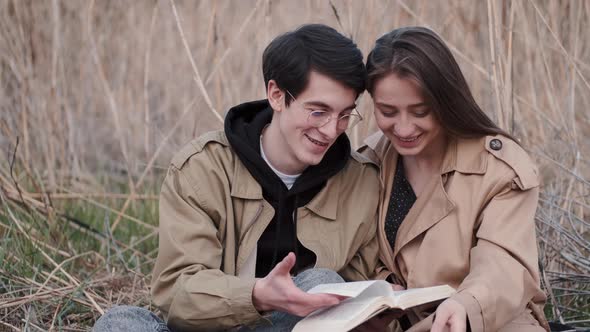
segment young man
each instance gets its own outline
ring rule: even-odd
[[[175,155],[162,188],[160,206],[159,252],[152,279],[153,301],[166,316],[167,326],[147,311],[139,308],[119,307],[110,311],[97,322],[95,330],[115,327],[127,318],[140,330],[225,330],[233,328],[256,328],[260,330],[290,330],[300,317],[321,308],[337,304],[340,298],[329,295],[309,295],[305,290],[322,283],[369,279],[373,274],[377,263],[376,218],[379,189],[377,169],[352,151],[345,131],[360,119],[354,102],[364,90],[366,74],[361,52],[351,40],[325,25],[307,25],[278,37],[269,44],[263,55],[263,71],[268,100],[245,103],[233,108],[227,113],[224,131],[211,132],[191,142]]]

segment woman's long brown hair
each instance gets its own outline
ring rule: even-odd
[[[369,93],[373,93],[375,82],[393,72],[401,78],[413,79],[420,87],[424,97],[430,105],[435,116],[449,136],[466,138],[500,134],[508,137],[518,142],[509,134],[497,126],[481,109],[473,97],[468,85],[456,61],[448,47],[436,33],[424,27],[402,27],[394,30],[379,38],[367,59],[367,67],[368,75],[367,88]]]

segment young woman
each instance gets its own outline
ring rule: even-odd
[[[437,306],[423,307],[410,313],[405,322],[414,331],[428,330],[437,331],[542,331],[548,327],[541,308],[546,298],[540,287],[534,218],[539,190],[539,180],[536,168],[520,145],[489,119],[476,103],[456,61],[443,41],[431,30],[421,27],[406,27],[394,30],[379,39],[367,59],[368,89],[373,98],[375,117],[381,132],[369,137],[361,152],[381,166],[382,189],[379,231],[382,260],[396,282],[407,288],[449,284],[457,289],[457,293]]]

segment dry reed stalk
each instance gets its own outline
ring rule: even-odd
[[[515,19],[516,9],[515,1],[514,0],[510,2],[509,12],[509,19],[507,35],[505,38],[507,42],[506,49],[504,76],[504,85],[505,83],[503,98],[503,108],[507,114],[506,125],[506,129],[509,133],[513,133],[515,124],[514,121],[514,112],[515,104],[514,100],[513,81],[513,35]]]
[[[57,318],[57,314],[58,314],[61,308],[61,304],[58,304],[55,310],[54,309],[54,314],[52,318],[50,327],[49,327],[48,331],[54,331],[55,323]]]
[[[44,242],[44,240],[37,239],[37,238],[32,237],[31,236],[30,241],[40,246],[42,246],[51,251],[61,256],[66,258],[70,258],[71,256],[69,253],[62,250],[56,248]],[[0,222],[0,227],[2,227],[6,229],[6,230],[10,229],[10,227],[1,223]],[[19,233],[23,234],[20,229],[19,228]]]
[[[445,42],[449,48],[453,51],[454,55],[458,56],[460,59],[465,61],[473,67],[478,72],[482,74],[486,79],[492,81],[493,79],[492,75],[487,71],[486,71],[482,65],[478,64],[468,56],[449,40],[443,37],[445,36],[440,36]],[[419,16],[402,0],[396,0],[403,10],[409,14],[420,24],[428,27],[428,25],[423,18]]]
[[[221,122],[223,122],[223,119],[217,110],[213,106],[210,99],[202,80],[200,75],[189,47],[184,34],[184,31],[181,24],[179,16],[177,12],[174,0],[170,0],[170,2],[174,15],[177,27],[182,41],[193,71],[194,79],[198,86],[209,109],[214,116]]]
[[[32,231],[26,232],[23,231],[21,223],[17,220],[13,220],[16,224],[17,222],[19,227],[18,231],[23,235],[29,239],[33,244],[45,247],[47,249],[63,257],[70,257],[70,254],[64,251],[54,247],[44,241],[44,240],[34,237],[38,233],[34,228]],[[8,204],[7,199],[0,191],[0,202],[5,203],[3,204]],[[3,215],[7,217],[11,217],[7,210],[6,212],[0,212],[2,216]],[[3,228],[10,229],[10,227],[1,223],[0,224]]]
[[[209,16],[209,20],[207,26],[207,31],[206,35],[207,37],[204,48],[203,54],[208,58],[208,56],[211,51],[212,45],[214,41],[215,31],[215,24],[217,12],[218,4],[218,2],[213,2],[211,3],[212,7],[211,12]]]
[[[63,251],[53,247],[41,241],[41,242],[37,243],[46,247],[56,253],[66,258],[72,256],[67,252]],[[71,225],[79,231],[84,232],[97,240],[102,241],[104,240],[104,235],[103,237],[97,236],[97,234],[93,232],[88,232],[88,229],[80,227],[79,225],[75,224],[76,225]],[[1,223],[0,222],[0,226],[1,226],[9,231],[10,227]],[[6,216],[6,214],[1,212],[0,211],[1,215]],[[10,196],[6,198],[10,199]],[[44,211],[40,211],[41,214]],[[17,207],[19,206],[14,206]]]
[[[18,332],[22,330],[18,328],[13,325],[10,324],[5,322],[0,321],[0,325],[2,325],[8,328],[14,329],[13,330]]]
[[[120,221],[122,216],[135,196],[134,192],[137,191],[142,184],[146,176],[165,145],[169,139],[175,131],[177,127],[181,125],[182,121],[192,107],[196,101],[194,98],[185,109],[183,113],[175,124],[172,128],[160,143],[158,147],[151,158],[143,172],[140,176],[135,188],[129,197],[125,202],[121,210],[117,212],[117,217],[111,226],[111,232],[114,232],[118,225]]]
[[[576,62],[572,60],[574,59],[566,49],[560,39],[556,34],[553,28],[548,24],[547,20],[533,0],[528,0],[534,8],[538,16],[542,21],[559,47],[565,57],[570,63],[573,67],[575,71],[580,77],[588,90],[590,90],[590,84],[585,77],[578,67]]]
[[[149,32],[147,36],[147,43],[144,60],[143,90],[144,102],[144,147],[146,160],[150,154],[150,142],[149,138],[151,121],[150,121],[149,98],[148,86],[149,80],[150,53],[154,27],[156,21],[157,15],[157,8],[158,10],[157,2],[155,2],[153,7]]]
[[[84,198],[92,198],[115,199],[130,199],[131,195],[130,194],[116,193],[80,193],[72,192],[70,193],[53,193],[50,195],[52,200],[74,200]],[[136,194],[132,196],[134,200],[158,200],[160,196],[152,194]],[[32,192],[28,192],[26,195],[34,199],[44,198],[47,197],[47,193]]]
[[[43,291],[39,291],[33,295],[28,295],[19,297],[12,300],[0,303],[0,309],[18,308],[20,306],[36,301],[50,299],[54,298],[58,296],[62,297],[70,295],[78,290],[79,286],[73,285],[69,285],[67,286],[63,286],[59,288],[49,288]],[[74,301],[80,304],[88,306],[92,306],[91,303],[82,301],[78,299],[74,299]],[[18,292],[21,293],[22,289]],[[32,292],[33,288],[30,289]]]
[[[30,296],[35,297],[42,289],[46,287],[47,284],[53,276],[58,270],[62,270],[62,267],[67,263],[74,260],[87,255],[90,254],[96,254],[96,252],[92,251],[93,252],[88,252],[79,254],[68,258],[59,263],[51,272],[44,282],[38,289],[36,293]]]
[[[572,138],[574,151],[573,152],[575,155],[572,170],[574,173],[578,174],[579,170],[580,154],[576,121],[575,97],[576,95],[577,77],[574,64],[576,62],[572,62],[569,69],[570,84],[569,95],[569,103],[568,108],[571,118]],[[574,14],[575,18],[573,26],[570,35],[573,40],[572,44],[573,44],[572,58],[577,57],[579,42],[578,30],[580,23],[582,10],[578,10],[578,15]],[[570,176],[570,180],[568,184],[566,197],[565,199],[567,203],[567,210],[570,211],[571,207],[571,201],[569,198],[571,193],[574,189],[574,178]],[[572,4],[572,11],[575,7],[575,4]],[[581,194],[584,191],[580,191]]]
[[[554,293],[550,283],[544,270],[542,270],[541,273],[542,279],[544,283],[544,288],[548,294],[548,298],[552,305],[553,315],[554,317],[558,317],[561,324],[565,324],[565,322],[561,313]]]
[[[31,184],[39,191],[41,191],[41,186],[38,182],[35,176],[33,176],[33,171],[29,167],[27,161],[19,154],[17,154],[17,149],[19,145],[19,138],[17,135],[14,143],[14,150],[10,158],[10,164],[14,165],[18,158],[18,160],[23,170],[28,179],[33,182]],[[0,168],[0,184],[5,183],[5,184],[14,183],[16,189],[18,189],[19,183],[16,179],[13,178],[13,173],[10,174],[6,171]],[[16,137],[11,135],[7,135],[7,137]],[[9,182],[8,178],[14,179]],[[11,165],[10,172],[13,168]]]
[[[491,59],[490,66],[492,70],[492,77],[493,89],[496,103],[495,104],[495,111],[498,125],[502,128],[506,128],[504,114],[502,107],[503,103],[501,101],[501,78],[499,75],[501,65],[497,53],[496,45],[499,38],[497,35],[497,30],[493,27],[497,27],[496,18],[497,14],[495,8],[496,1],[491,0],[487,0],[488,16],[488,25],[489,47]]]
[[[23,134],[23,142],[25,154],[25,160],[30,160],[30,147],[29,124],[29,120],[27,104],[23,101],[27,99],[24,96],[24,90],[19,96],[21,100],[23,105],[21,119],[21,131]],[[25,34],[23,26],[22,13],[19,9],[20,8],[17,1],[13,1],[15,12],[15,16],[17,21],[18,27],[18,32],[17,36],[19,37],[21,44],[19,45],[25,45]],[[26,75],[29,67],[27,63],[22,63],[21,72],[25,73],[26,76],[23,77],[23,81],[26,80],[29,75]],[[26,57],[23,57],[25,62]],[[19,52],[13,53],[18,54]]]
[[[343,33],[347,36],[352,39],[355,37],[353,33],[353,13],[354,11],[352,5],[352,0],[346,0],[345,2],[346,4],[348,16],[348,25],[346,29],[343,29]]]
[[[151,229],[153,231],[145,237],[142,241],[149,239],[157,230],[157,228],[138,219],[124,214],[121,215],[123,217]],[[31,198],[25,193],[23,196],[24,200],[20,200],[32,205],[43,213],[47,213],[44,206],[40,203]],[[123,252],[132,251],[135,256],[144,256],[143,253],[133,248],[118,240],[113,239],[114,243],[124,249]],[[39,245],[41,245],[65,257],[69,257],[72,256],[68,253],[57,249],[40,240],[32,239]],[[80,199],[84,200],[94,205],[114,213],[119,213],[119,211],[112,209],[105,205],[84,197],[80,197]],[[88,232],[88,229],[80,228],[77,224],[75,227],[79,230],[89,235],[102,242],[104,241],[104,237],[97,236],[97,234],[92,232]],[[19,200],[16,193],[6,190],[7,198],[14,201]],[[0,198],[2,197],[2,193],[0,193]],[[63,188],[62,189],[67,191],[67,189]],[[3,226],[1,222],[0,226]],[[136,246],[139,243],[135,243]]]
[[[39,202],[35,200],[29,200],[28,194],[27,196],[25,191],[23,196],[23,190],[19,186],[17,181],[13,178],[14,187],[1,173],[0,175],[0,187],[5,193],[8,197],[23,204],[26,207],[28,207],[28,203],[34,204],[37,207],[44,207],[44,204],[38,204]]]
[[[122,212],[97,201],[86,197],[80,197],[80,199],[89,203],[93,205],[101,208],[107,211],[114,213],[118,216],[134,222],[144,227],[152,230],[158,228],[139,219],[132,216],[126,214]],[[61,190],[70,193],[68,189],[62,187]],[[128,197],[136,197],[133,193]]]
[[[524,101],[524,97],[516,96],[517,102],[524,103],[535,111],[534,115],[537,125],[535,126],[539,139],[544,140],[547,136],[545,128],[542,124],[542,118],[544,117],[544,113],[540,109],[538,102],[537,91],[535,87],[533,63],[537,61],[533,56],[533,47],[529,46],[533,44],[530,39],[532,32],[529,23],[524,22],[526,31],[521,35],[524,37],[525,55],[528,60],[525,63],[529,79],[527,81],[529,87],[528,91],[532,94],[530,100],[533,102]],[[525,15],[525,10],[522,2],[518,2],[518,6],[519,16],[522,17]],[[545,118],[552,126],[556,126],[551,121],[551,119]]]
[[[558,102],[552,92],[556,90],[551,73],[550,66],[548,63],[548,56],[544,47],[539,49],[541,65],[542,66],[544,77],[541,81],[545,93],[542,95],[547,98],[548,105],[546,106],[551,112],[552,117],[560,122],[556,121],[558,128],[563,128],[565,121],[562,115],[559,111]],[[536,34],[538,37],[538,39],[543,39],[539,24],[536,24]]]
[[[256,4],[252,8],[240,26],[237,32],[232,40],[223,53],[221,57],[217,60],[213,66],[213,68],[207,77],[206,77],[204,85],[208,85],[216,74],[219,68],[224,62],[227,57],[233,49],[232,45],[233,45],[238,41],[246,27],[247,27],[258,10],[262,1],[263,0],[257,0]],[[192,60],[192,54],[188,53],[189,56]],[[175,0],[171,0],[172,4]],[[219,120],[223,122],[223,118]],[[181,29],[179,24],[179,31]],[[184,41],[184,35],[182,36]],[[176,16],[176,10],[175,13]],[[210,21],[213,22],[213,20]],[[196,65],[195,68],[196,71]]]
[[[213,107],[204,86],[190,50],[186,41],[182,27],[175,7],[174,0],[170,0],[180,35],[188,55],[195,77],[195,79],[201,90],[206,102],[210,109],[222,123],[223,120],[217,111]],[[165,143],[171,135],[176,127],[180,125],[182,121],[178,121],[175,126],[159,145],[158,148],[150,160],[144,172],[140,177],[139,181],[134,187],[135,191],[140,186],[147,173],[151,168],[151,166],[155,161]],[[111,227],[111,232],[113,232],[117,227],[121,219],[121,215],[128,207],[132,199],[130,198],[124,204],[120,214],[118,213],[117,217]],[[246,26],[253,16],[258,6],[258,3],[252,10],[250,14],[243,23],[240,29],[241,32],[245,26]],[[230,53],[231,48],[229,46],[219,62],[222,63],[225,55]],[[185,112],[181,118],[182,119],[193,103],[191,102],[190,106],[185,109]],[[210,76],[211,77],[217,71],[215,66]],[[134,197],[132,193],[130,197]],[[241,34],[238,31],[238,36]]]
[[[57,264],[51,257],[28,236],[10,209],[6,209],[10,217],[14,223],[21,232],[31,243],[40,254],[48,261],[53,265],[59,269],[61,273],[63,273],[75,286],[80,287],[80,282],[78,281]],[[85,290],[81,290],[87,298],[88,298],[95,308],[100,314],[104,314],[104,310],[96,303],[93,297],[89,295],[89,293]]]
[[[87,11],[88,13],[87,23],[88,35],[92,50],[91,54],[95,64],[100,81],[105,92],[115,127],[116,134],[118,138],[120,147],[127,169],[128,182],[131,189],[135,187],[131,176],[131,166],[129,154],[127,150],[127,147],[120,122],[119,110],[118,106],[104,72],[103,66],[99,56],[97,47],[94,38],[92,20],[91,16],[94,5],[94,0],[91,0]]]
[[[133,246],[135,246],[148,240],[158,235],[158,231],[157,229],[155,230],[141,238],[137,240],[132,242],[128,247],[123,249],[121,252],[121,254],[123,254],[130,250],[133,250]]]

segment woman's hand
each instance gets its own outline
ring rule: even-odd
[[[435,318],[430,332],[444,332],[448,331],[453,332],[464,332],[467,328],[467,316],[465,308],[458,302],[449,298],[439,305],[435,313]]]

